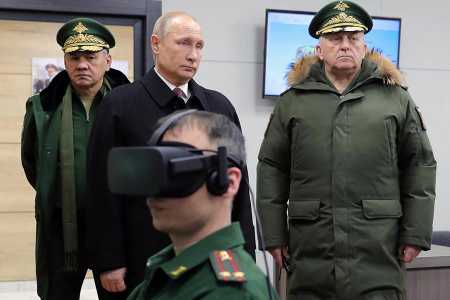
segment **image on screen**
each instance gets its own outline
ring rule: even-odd
[[[308,27],[315,13],[311,12],[289,11],[266,9],[266,25],[264,69],[263,97],[272,97],[277,96],[288,88],[286,79],[286,75],[290,69],[290,65],[306,54],[313,54],[318,40],[310,36],[308,32]],[[398,68],[399,64],[399,55],[401,19],[397,18],[391,18],[373,17],[373,28],[365,37],[368,49],[375,49],[391,60]]]

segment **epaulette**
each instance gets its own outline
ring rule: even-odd
[[[213,268],[215,272],[216,276],[219,281],[230,282],[246,282],[246,278],[245,273],[241,271],[237,262],[234,257],[235,253],[229,249],[230,250],[213,251],[210,255],[210,261]]]

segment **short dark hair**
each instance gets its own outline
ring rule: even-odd
[[[241,131],[230,119],[223,115],[215,113],[203,111],[195,111],[175,120],[168,128],[165,132],[175,129],[175,128],[194,127],[198,128],[206,134],[209,141],[217,146],[226,146],[228,155],[236,159],[241,166],[245,165],[246,159],[245,140]],[[162,119],[158,123],[162,122],[174,114],[180,113],[178,111]]]

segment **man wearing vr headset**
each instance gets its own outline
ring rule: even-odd
[[[177,112],[163,118],[150,143],[151,147],[127,147],[117,148],[112,151],[109,160],[109,169],[110,185],[113,192],[129,194],[148,194],[147,205],[151,213],[154,227],[170,236],[172,244],[147,260],[146,278],[127,299],[269,299],[269,289],[273,299],[279,298],[251,257],[243,248],[245,242],[238,223],[231,223],[231,215],[234,198],[237,194],[242,177],[241,168],[245,163],[245,143],[241,131],[226,116],[212,113],[192,110]],[[144,170],[142,174],[135,174],[136,169]],[[126,174],[127,169],[133,173]]]
[[[181,12],[171,12],[160,17],[156,23],[152,34],[151,43],[155,61],[155,66],[136,82],[113,91],[104,101],[92,129],[89,149],[88,178],[91,187],[89,216],[90,224],[89,243],[95,268],[101,271],[102,284],[115,299],[121,299],[119,292],[129,293],[144,277],[146,259],[162,249],[171,242],[168,236],[156,230],[148,220],[151,216],[146,208],[145,198],[133,199],[122,196],[112,195],[108,189],[106,178],[106,159],[110,148],[121,146],[146,146],[158,119],[180,109],[191,108],[219,113],[226,116],[239,127],[239,120],[231,102],[221,93],[202,87],[192,79],[199,67],[204,42],[200,26],[191,16]],[[239,221],[246,241],[245,249],[254,254],[255,244],[253,223],[247,185],[241,185],[233,206],[232,221]],[[243,168],[243,177],[247,177],[247,171]]]

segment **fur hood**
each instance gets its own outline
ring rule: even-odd
[[[405,81],[403,76],[401,73],[391,61],[380,53],[372,50],[366,54],[365,59],[369,60],[377,65],[377,70],[379,74],[382,79],[384,84],[389,85],[393,85],[406,86]],[[298,60],[296,63],[292,64],[291,70],[288,72],[287,77],[288,85],[291,86],[298,84],[304,81],[308,77],[312,65],[319,62],[319,58],[315,55],[306,55]]]

